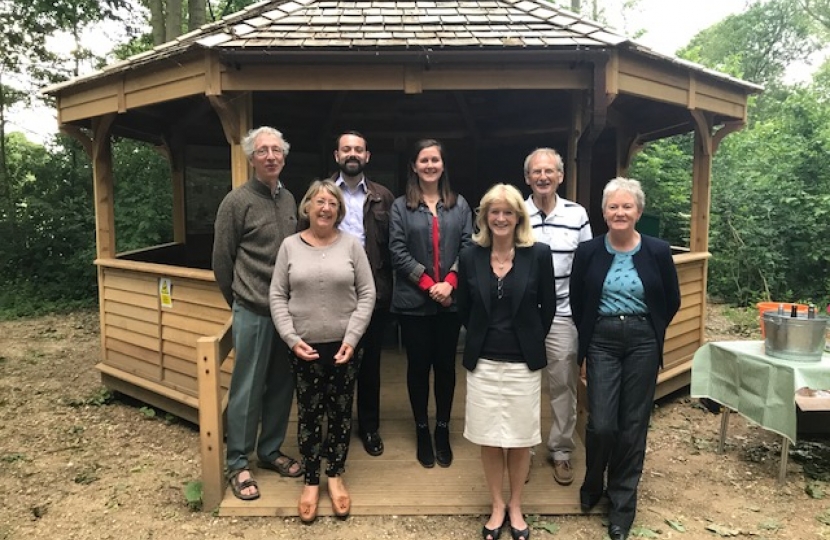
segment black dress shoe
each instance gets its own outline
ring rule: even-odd
[[[611,540],[627,540],[628,536],[628,531],[618,525],[610,524],[608,528],[608,534]]]
[[[375,431],[361,434],[360,438],[367,453],[372,456],[380,456],[384,451],[384,445],[379,433]]]
[[[580,493],[580,508],[583,513],[587,513],[591,511],[599,502],[601,498],[601,495],[597,496],[593,496]]]
[[[428,425],[416,425],[416,433],[417,447],[416,456],[419,463],[426,468],[433,468],[435,464],[435,457],[432,438]]]
[[[453,460],[453,454],[449,440],[449,432],[447,424],[440,424],[436,426],[434,434],[435,452],[435,458],[438,465],[445,468],[450,466]]]

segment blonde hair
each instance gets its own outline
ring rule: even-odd
[[[316,180],[312,182],[302,199],[298,207],[298,213],[300,218],[304,220],[309,220],[309,207],[311,203],[311,198],[321,191],[329,193],[336,199],[338,204],[335,222],[335,228],[339,226],[346,214],[346,208],[345,203],[341,189],[331,180],[328,179],[324,180]]]
[[[517,247],[528,247],[533,245],[535,241],[532,232],[529,220],[529,215],[526,209],[523,198],[518,189],[511,185],[500,183],[494,185],[484,194],[476,211],[476,223],[477,231],[472,238],[474,242],[483,247],[490,247],[492,243],[491,233],[487,221],[487,216],[491,207],[497,203],[505,203],[514,211],[517,217],[517,223],[514,233],[514,242]]]

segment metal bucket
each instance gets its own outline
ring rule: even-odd
[[[764,312],[764,322],[766,330],[765,341],[765,350],[767,355],[777,358],[805,362],[817,362],[821,360],[825,343],[825,334],[828,317],[821,315],[811,318],[804,316],[792,317],[772,312]]]

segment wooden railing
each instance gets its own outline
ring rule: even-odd
[[[224,454],[223,450],[224,438],[223,414],[227,406],[227,393],[223,397],[220,382],[220,373],[222,365],[227,359],[233,347],[231,317],[218,335],[199,338],[197,342],[197,364],[200,440],[202,464],[203,508],[210,511],[219,506],[224,494]]]

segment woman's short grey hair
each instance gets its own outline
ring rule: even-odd
[[[645,195],[642,189],[641,184],[638,180],[621,177],[617,177],[609,181],[603,189],[602,202],[602,209],[605,210],[607,201],[611,194],[620,191],[626,192],[632,195],[635,199],[638,211],[643,212],[645,205]]]
[[[337,228],[343,220],[346,214],[346,210],[345,201],[341,189],[330,179],[314,180],[310,185],[304,196],[298,206],[298,214],[301,219],[308,220],[310,207],[312,203],[311,199],[320,192],[324,192],[333,196],[337,201],[338,205],[335,220],[335,228]]]
[[[251,158],[255,150],[255,142],[257,137],[262,134],[269,134],[279,138],[282,142],[283,155],[288,156],[290,145],[285,139],[282,133],[278,130],[269,126],[262,126],[251,130],[246,134],[241,143],[244,152],[247,157]]]
[[[547,155],[557,163],[556,168],[559,173],[564,173],[564,168],[563,161],[561,156],[555,149],[544,147],[542,148],[537,148],[527,156],[524,162],[524,173],[527,178],[530,174],[530,163],[537,155]]]

